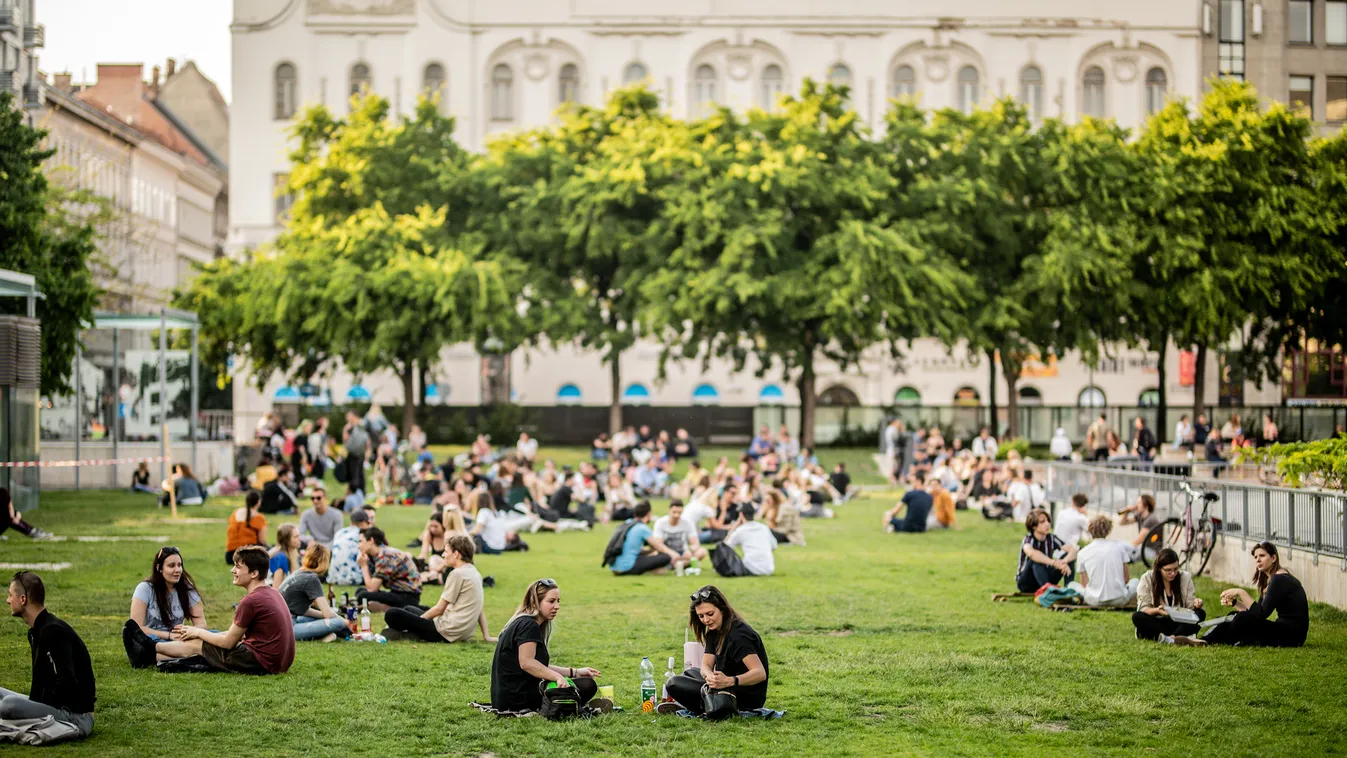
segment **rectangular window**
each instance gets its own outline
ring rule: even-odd
[[[1325,3],[1325,42],[1329,45],[1347,45],[1347,2],[1339,0],[1331,0]]]
[[[1288,42],[1295,44],[1313,44],[1313,0],[1289,0],[1288,15]]]
[[[1222,77],[1243,79],[1245,66],[1244,33],[1244,0],[1221,0],[1220,5],[1218,59],[1218,71]]]
[[[273,177],[274,215],[276,225],[284,225],[287,221],[289,212],[294,203],[294,195],[283,191],[288,184],[288,174],[282,173],[275,173]]]
[[[1313,106],[1313,77],[1293,75],[1289,79],[1288,102],[1293,111],[1310,119],[1314,119]]]
[[[1325,119],[1330,122],[1341,123],[1347,120],[1347,76],[1329,76],[1326,80],[1326,92],[1327,100],[1325,114]]]

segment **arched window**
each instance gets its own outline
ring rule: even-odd
[[[641,82],[647,78],[648,74],[646,67],[641,62],[632,62],[626,66],[623,75],[623,80],[624,84],[629,85]]]
[[[491,119],[497,121],[510,121],[514,119],[513,74],[509,65],[502,63],[496,65],[492,71],[491,88]]]
[[[423,90],[429,97],[433,97],[438,94],[442,95],[446,82],[446,74],[444,66],[438,63],[430,63],[425,67],[423,75]]]
[[[1167,98],[1167,75],[1163,69],[1156,67],[1149,70],[1146,76],[1146,108],[1148,114],[1153,114],[1163,109]]]
[[[904,64],[894,68],[891,92],[893,98],[909,98],[914,96],[916,92],[916,72],[912,66]]]
[[[920,392],[916,389],[910,386],[906,386],[899,389],[895,395],[895,405],[907,407],[915,407],[920,406],[922,401]]]
[[[1018,389],[1018,400],[1020,405],[1031,406],[1037,406],[1042,404],[1043,400],[1041,393],[1037,388],[1030,386],[1023,386]]]
[[[770,64],[763,69],[761,79],[760,107],[769,111],[775,107],[778,97],[784,90],[784,77],[782,69],[777,64]]]
[[[582,393],[579,387],[574,384],[569,383],[561,386],[558,390],[555,402],[559,405],[578,405],[582,404]]]
[[[638,383],[634,383],[627,386],[622,395],[621,401],[625,405],[649,405],[650,401],[650,393],[648,389],[645,385]]]
[[[979,74],[973,66],[964,66],[957,74],[957,108],[966,115],[971,115],[980,98],[980,89]]]
[[[850,87],[852,82],[852,75],[849,67],[841,63],[836,63],[828,70],[828,83],[837,87]]]
[[[1106,77],[1103,69],[1098,66],[1091,66],[1085,71],[1082,82],[1081,114],[1102,119],[1105,115],[1105,95]]]
[[[952,401],[952,405],[964,407],[975,407],[981,405],[980,394],[974,387],[969,386],[965,386],[956,390]]]
[[[847,406],[852,407],[860,405],[860,400],[853,390],[843,385],[834,385],[821,392],[817,399],[818,404],[822,406]]]
[[[274,119],[279,120],[287,120],[293,117],[297,109],[297,72],[295,66],[289,63],[281,63],[276,67],[274,75]]]
[[[1043,109],[1043,77],[1040,69],[1035,66],[1029,66],[1022,70],[1020,77],[1020,101],[1027,109],[1031,120],[1037,122],[1042,119]]]
[[[580,77],[578,67],[571,62],[561,67],[559,75],[559,103],[573,103],[579,100]]]
[[[357,63],[352,66],[350,72],[350,79],[349,96],[362,96],[372,89],[372,72],[370,66],[364,63]]]
[[[720,401],[719,394],[713,385],[704,383],[697,386],[692,395],[692,403],[695,405],[718,405]]]
[[[774,384],[765,385],[760,391],[759,398],[759,405],[766,406],[777,406],[785,404],[785,396],[780,387]]]
[[[1138,406],[1145,408],[1159,407],[1159,391],[1155,388],[1149,388],[1141,391],[1138,401]]]
[[[694,113],[701,115],[709,113],[716,100],[717,95],[716,91],[717,77],[714,67],[708,64],[702,64],[696,70],[694,76],[692,104]]]
[[[1107,404],[1105,395],[1101,390],[1093,386],[1088,386],[1081,391],[1078,398],[1078,407],[1085,408],[1104,408]]]

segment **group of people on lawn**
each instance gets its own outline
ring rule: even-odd
[[[1019,593],[1033,593],[1062,584],[1078,593],[1086,605],[1096,607],[1136,607],[1131,619],[1138,639],[1188,646],[1215,644],[1251,646],[1298,647],[1305,643],[1309,624],[1307,596],[1299,580],[1281,565],[1276,545],[1262,541],[1251,550],[1255,566],[1253,581],[1260,595],[1256,600],[1242,588],[1225,589],[1219,601],[1235,611],[1201,637],[1196,636],[1207,615],[1189,572],[1181,569],[1179,555],[1169,547],[1156,547],[1164,521],[1157,515],[1154,497],[1146,493],[1120,512],[1122,523],[1137,522],[1138,534],[1130,541],[1108,539],[1115,525],[1110,514],[1087,515],[1088,496],[1077,493],[1059,516],[1055,529],[1048,511],[1036,507],[1024,518],[1026,533],[1021,542],[1015,581]],[[1132,577],[1128,565],[1139,559],[1146,549],[1152,567],[1139,577]],[[1185,622],[1170,617],[1175,608],[1192,612]]]

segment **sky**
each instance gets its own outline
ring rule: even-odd
[[[49,74],[64,71],[72,72],[75,82],[94,82],[98,63],[144,63],[147,79],[154,64],[164,68],[166,59],[193,60],[205,75],[215,81],[226,100],[232,101],[229,26],[232,15],[232,0],[36,0],[36,21],[46,26],[46,45],[38,51],[41,70]]]

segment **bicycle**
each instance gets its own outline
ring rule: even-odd
[[[1214,549],[1216,534],[1220,527],[1220,520],[1209,514],[1210,505],[1220,499],[1214,492],[1195,492],[1186,481],[1179,486],[1187,496],[1187,502],[1181,515],[1168,518],[1148,535],[1142,546],[1141,555],[1144,565],[1151,567],[1155,556],[1160,549],[1167,547],[1178,553],[1181,568],[1187,568],[1194,559],[1200,557],[1200,563],[1192,575],[1196,577],[1202,575]],[[1195,505],[1199,499],[1203,502],[1200,511],[1195,518]]]

